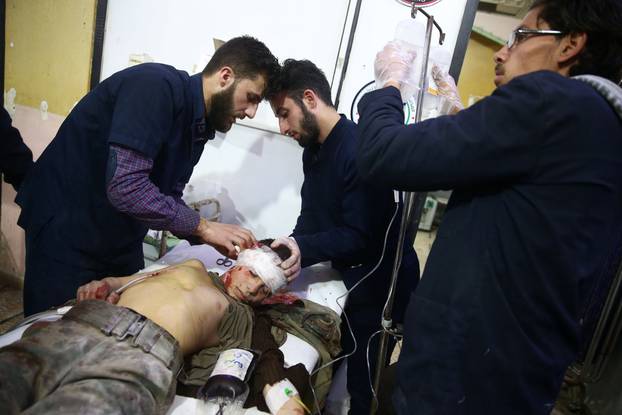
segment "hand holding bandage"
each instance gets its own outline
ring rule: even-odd
[[[457,87],[453,78],[449,74],[442,71],[438,65],[434,64],[431,71],[432,77],[438,89],[439,95],[447,100],[449,107],[447,111],[443,111],[444,114],[455,114],[464,108],[461,101]]]
[[[412,78],[412,66],[416,57],[416,51],[403,41],[390,41],[376,56],[374,68],[376,87],[378,89],[388,86],[394,86],[398,87],[401,93],[403,101],[407,101],[417,90],[417,80]]]

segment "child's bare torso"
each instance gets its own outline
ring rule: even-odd
[[[145,316],[161,326],[174,336],[179,342],[184,355],[193,353],[203,348],[218,344],[219,340],[217,332],[218,325],[229,305],[227,298],[213,283],[200,261],[193,260],[175,266],[164,269],[132,286],[122,293],[118,305],[129,308]]]

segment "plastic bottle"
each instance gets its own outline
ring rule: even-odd
[[[244,412],[243,405],[249,393],[247,382],[254,368],[255,361],[258,355],[255,351],[244,349],[229,349],[220,353],[218,360],[211,375],[203,387],[199,390],[198,395],[199,401],[196,414],[209,415],[229,415],[240,414]]]
[[[451,61],[451,52],[444,48],[436,46],[437,47],[431,47],[428,64],[426,84],[427,88],[424,97],[422,116],[423,120],[441,115],[443,112],[441,108],[443,101],[439,95],[437,87],[432,76],[432,69],[434,65],[438,66],[443,72],[447,73],[449,69]]]
[[[404,47],[416,51],[416,58],[412,66],[409,76],[410,82],[402,86],[402,98],[404,102],[408,101],[411,97],[417,93],[419,89],[419,83],[421,71],[423,51],[425,40],[426,28],[424,24],[418,20],[410,18],[397,23],[394,40],[400,42]]]

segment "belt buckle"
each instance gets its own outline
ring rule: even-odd
[[[142,330],[146,323],[146,318],[141,315],[136,315],[132,322],[125,331],[124,333],[118,335],[117,338],[119,340],[123,340],[130,336],[136,338]]]

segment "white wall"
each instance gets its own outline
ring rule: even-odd
[[[243,224],[252,230],[258,238],[272,237],[290,234],[300,210],[300,200],[299,193],[302,182],[302,174],[301,149],[295,141],[280,135],[258,130],[244,126],[235,125],[226,136],[217,133],[215,140],[209,141],[184,193],[184,199],[189,203],[210,197],[218,199],[221,204],[222,213],[221,222]]]
[[[126,67],[131,53],[147,53],[156,61],[168,63],[192,73],[200,71],[213,51],[212,38],[226,39],[243,34],[251,34],[264,42],[281,61],[287,58],[310,59],[323,69],[329,81],[335,79],[333,93],[337,88],[356,0],[318,0],[309,2],[297,0],[241,0],[226,3],[202,0],[109,0],[105,35],[102,78]],[[277,123],[268,105],[264,103],[255,120],[236,126],[225,137],[220,135],[208,144],[185,192],[185,199],[190,202],[209,197],[218,197],[223,209],[222,222],[243,224],[255,232],[259,238],[291,233],[300,208],[299,190],[302,182],[301,149],[291,140],[264,130],[277,131]],[[353,49],[341,97],[340,111],[349,115],[351,102],[359,88],[373,78],[373,60],[376,53],[393,35],[398,21],[410,18],[410,9],[393,0],[363,0]],[[435,15],[447,34],[446,47],[453,51],[466,0],[447,0],[425,10]]]
[[[317,0],[311,1],[289,0],[241,0],[226,2],[211,0],[109,0],[107,12],[102,65],[102,79],[128,66],[130,54],[146,53],[157,62],[167,63],[192,74],[200,72],[214,52],[213,39],[227,40],[233,37],[249,34],[264,42],[279,59],[292,58],[313,60],[331,80],[338,52],[339,41],[346,17],[348,0]],[[268,106],[264,104],[255,118],[247,123],[278,132],[278,126]]]

